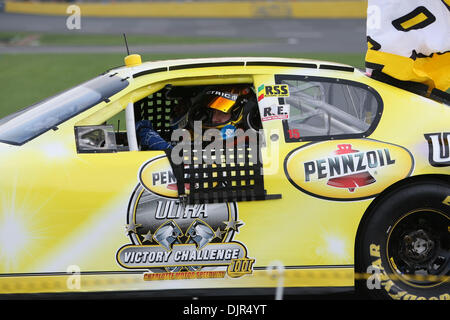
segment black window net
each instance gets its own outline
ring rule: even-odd
[[[182,100],[177,99],[175,95],[168,98],[166,88],[139,101],[134,104],[136,122],[143,120],[149,120],[152,124],[153,129],[166,141],[171,141],[173,146],[181,144],[181,148],[169,149],[165,151],[172,167],[173,172],[176,178],[180,200],[188,204],[219,203],[238,201],[248,201],[274,199],[281,198],[281,195],[267,195],[264,186],[263,164],[260,151],[262,136],[256,130],[252,131],[255,135],[246,136],[243,142],[237,143],[238,137],[234,137],[234,143],[230,143],[230,138],[219,143],[215,142],[213,148],[204,141],[199,144],[194,142],[172,141],[172,133],[171,116],[176,108],[184,105]],[[182,160],[174,161],[175,157]],[[179,95],[183,98],[187,95]]]
[[[281,198],[281,195],[267,195],[264,186],[263,166],[258,141],[261,137],[257,136],[256,142],[247,143],[239,145],[227,146],[224,140],[222,148],[211,149],[199,147],[192,145],[188,148],[183,148],[183,161],[179,164],[174,163],[172,151],[166,151],[167,155],[171,162],[174,174],[177,180],[178,192],[180,199],[188,204],[211,203],[220,203],[236,201],[247,201],[264,200]]]
[[[153,129],[166,141],[170,141],[172,132],[171,123],[171,115],[173,110],[178,104],[178,99],[168,99],[164,93],[165,92],[157,92],[139,101],[134,103],[135,118],[136,122],[143,120],[149,120],[152,124]]]

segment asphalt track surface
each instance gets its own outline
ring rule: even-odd
[[[229,43],[138,46],[129,45],[135,52],[148,53],[242,53],[254,52],[275,53],[319,52],[338,53],[363,53],[366,49],[366,29],[365,20],[359,19],[203,19],[183,18],[173,19],[151,18],[107,18],[81,17],[81,30],[68,30],[66,24],[67,17],[61,16],[42,16],[4,13],[0,13],[0,31],[52,33],[116,34],[120,37],[123,33],[130,34],[142,34],[166,36],[213,37],[254,38],[259,42],[243,43]],[[0,53],[108,53],[123,52],[123,46],[0,46]]]

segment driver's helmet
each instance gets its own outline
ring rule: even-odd
[[[203,129],[215,128],[221,130],[223,138],[228,138],[233,136],[237,128],[242,127],[242,123],[244,119],[244,106],[248,103],[250,95],[252,91],[248,86],[232,86],[230,87],[219,87],[209,88],[203,92],[192,108],[189,121],[191,122],[198,121],[202,121],[202,125]]]

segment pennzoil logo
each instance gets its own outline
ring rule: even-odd
[[[414,166],[414,161],[410,152],[402,147],[373,140],[365,139],[355,139],[339,142],[329,141],[325,142],[308,144],[292,151],[285,160],[285,172],[290,182],[300,190],[317,197],[333,200],[355,200],[373,197],[393,183],[410,175]]]
[[[388,148],[381,149],[362,152],[353,149],[351,144],[337,144],[337,150],[333,152],[333,156],[311,161],[304,163],[305,175],[305,182],[311,182],[313,174],[317,180],[322,179],[327,179],[327,185],[339,188],[344,188],[349,190],[349,192],[354,192],[356,188],[365,186],[376,182],[376,179],[370,174],[369,169],[372,169],[395,164],[395,160],[392,159]]]
[[[243,222],[238,219],[237,207],[235,203],[227,203],[188,205],[181,202],[177,199],[177,190],[172,190],[172,186],[177,184],[171,170],[166,170],[166,157],[156,157],[145,164],[140,171],[139,178],[140,182],[136,188],[131,198],[127,215],[126,232],[131,242],[119,249],[116,255],[117,262],[123,267],[129,269],[144,269],[149,271],[144,276],[144,280],[156,280],[214,278],[228,276],[233,278],[252,273],[254,260],[248,257],[245,245],[232,239],[243,226]]]
[[[432,133],[424,135],[428,143],[429,149],[429,161],[432,166],[437,167],[450,166],[450,148],[449,144],[450,138],[450,132],[445,132],[443,133]]]
[[[174,175],[169,161],[166,156],[159,156],[148,161],[143,165],[139,171],[138,177],[141,185],[147,190],[159,196],[171,199],[177,199],[178,195],[176,180]]]

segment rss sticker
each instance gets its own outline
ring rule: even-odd
[[[171,186],[176,186],[176,182],[167,159],[164,155],[152,159],[144,164],[139,174],[140,183],[132,194],[128,208],[126,232],[131,242],[119,249],[116,255],[116,259],[119,265],[128,269],[145,269],[150,271],[144,274],[144,280],[165,280],[214,278],[227,276],[235,278],[252,273],[254,260],[248,257],[246,247],[239,242],[232,240],[234,236],[244,224],[238,220],[237,203],[199,204],[191,205],[180,202],[177,198],[177,191]]]
[[[414,167],[414,158],[408,150],[400,146],[369,139],[353,139],[355,140],[331,141],[307,144],[290,152],[286,158],[284,164],[285,173],[289,181],[298,189],[308,194],[322,199],[346,201],[367,199],[375,196],[392,184],[412,174]]]
[[[258,87],[258,101],[260,101],[266,97],[289,97],[289,86],[285,84],[281,84],[283,85],[262,85]]]

